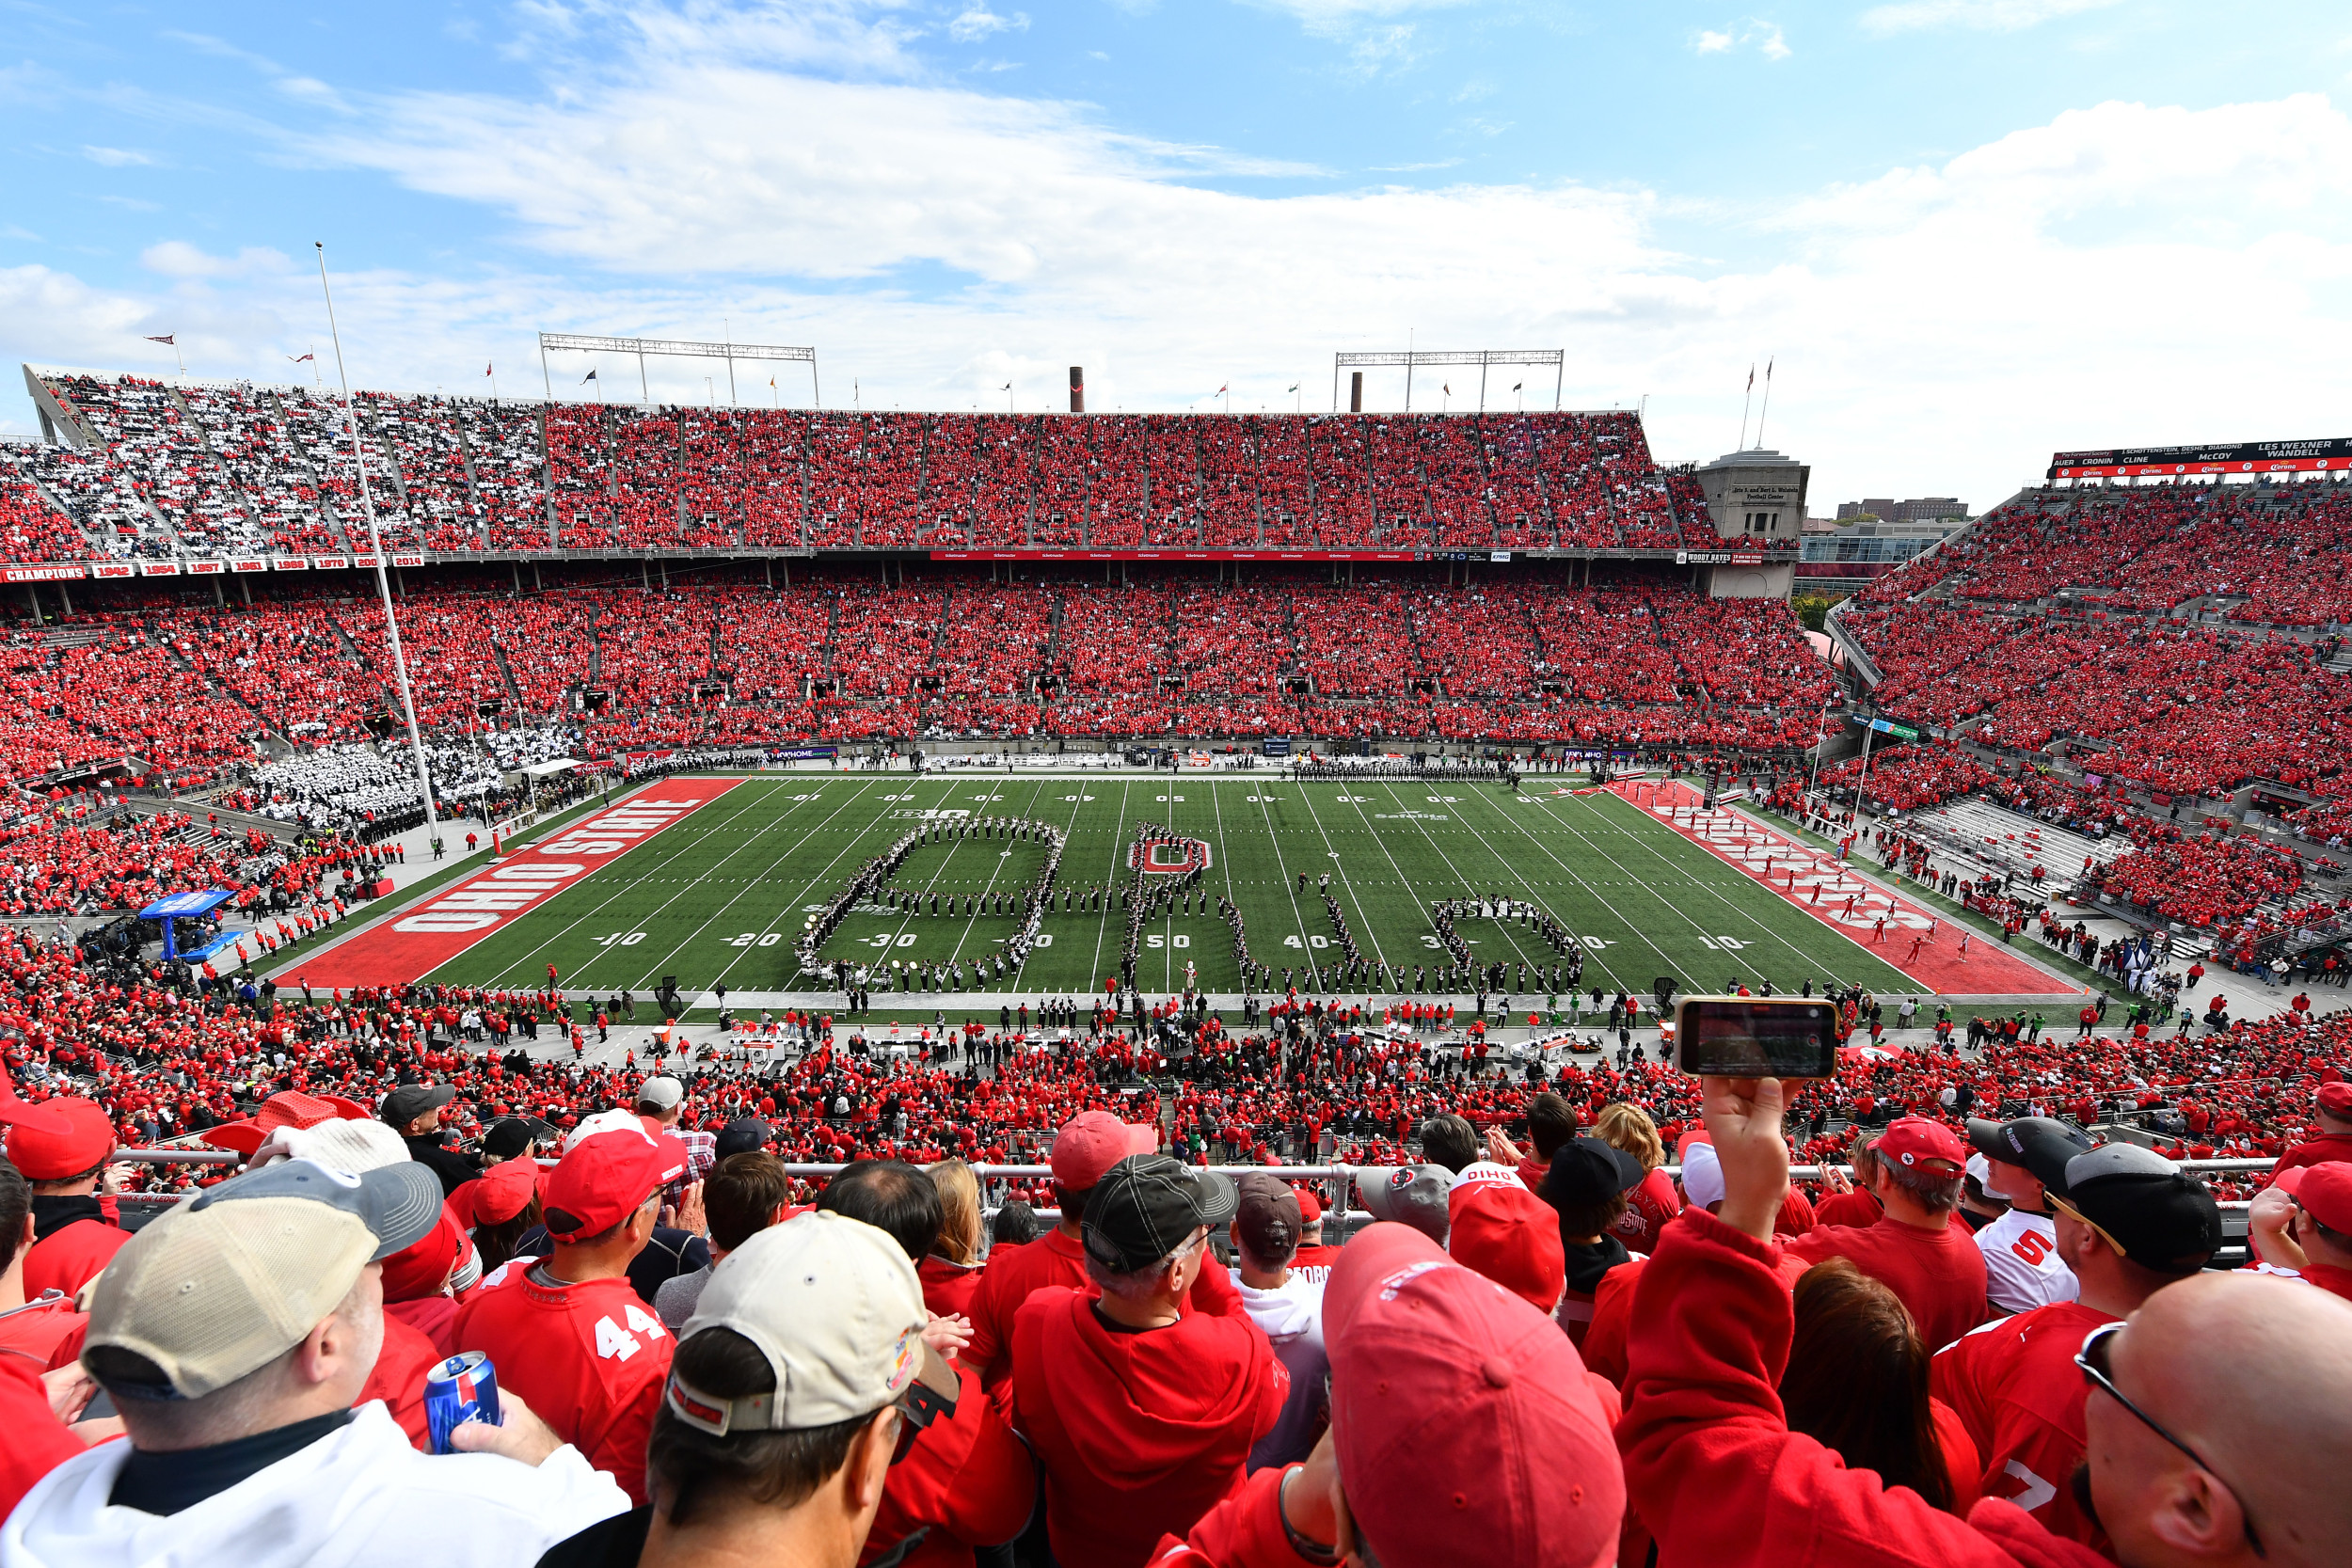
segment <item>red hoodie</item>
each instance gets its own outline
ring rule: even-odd
[[[1032,1294],[1016,1313],[1011,1360],[1016,1424],[1028,1435],[1045,1470],[1048,1538],[1057,1561],[1091,1568],[1142,1568],[1164,1534],[1183,1535],[1215,1504],[1241,1488],[1249,1449],[1274,1428],[1288,1393],[1289,1374],[1246,1311],[1203,1303],[1175,1324],[1140,1332],[1116,1331],[1105,1324],[1087,1292],[1071,1290]]]
[[[1661,1566],[1728,1561],[1774,1568],[2112,1568],[2112,1562],[2084,1545],[2053,1535],[2009,1502],[1982,1499],[1963,1520],[1932,1507],[1908,1488],[1885,1488],[1873,1472],[1851,1470],[1815,1439],[1789,1432],[1776,1391],[1793,1336],[1793,1304],[1774,1266],[1777,1249],[1733,1229],[1701,1210],[1686,1210],[1641,1275],[1629,1339],[1626,1410],[1616,1429],[1631,1504],[1657,1531]]]

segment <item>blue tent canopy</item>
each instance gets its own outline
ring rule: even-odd
[[[137,911],[139,919],[161,919],[206,914],[236,896],[231,890],[213,889],[176,894],[159,900]]]
[[[213,889],[176,894],[155,902],[138,911],[138,918],[158,920],[162,923],[164,941],[164,958],[167,960],[178,956],[174,919],[208,914],[235,896],[231,890]]]

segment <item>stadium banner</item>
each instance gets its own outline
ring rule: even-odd
[[[837,757],[838,748],[834,746],[803,746],[772,749],[769,754],[774,760],[791,761],[798,760],[828,760]]]
[[[1406,550],[1171,549],[1025,549],[977,550],[934,549],[929,552],[933,561],[1102,562],[1419,562],[1429,558],[1426,552]]]
[[[310,562],[307,558],[297,557],[278,557],[272,559],[271,564],[275,571],[306,571],[310,569]]]
[[[216,575],[225,572],[225,562],[216,558],[206,560],[193,560],[186,562],[186,570],[189,575]]]
[[[135,563],[125,562],[97,563],[90,568],[90,576],[100,578],[128,578],[137,574]]]
[[[425,556],[421,552],[401,552],[390,555],[390,564],[396,567],[422,567],[425,563]]]
[[[13,583],[80,579],[88,575],[89,568],[82,564],[33,564],[0,567],[0,580]]]
[[[384,563],[375,554],[361,553],[351,557],[351,566],[362,569],[373,569]]]
[[[149,577],[161,576],[181,575],[182,563],[176,561],[148,561],[140,563],[140,575]]]
[[[229,569],[232,573],[266,572],[269,568],[269,561],[265,558],[229,558]]]
[[[739,779],[672,778],[632,795],[618,804],[578,820],[287,969],[315,986],[401,984],[421,977],[603,867],[738,784]]]
[[[350,564],[348,558],[339,555],[318,556],[310,558],[311,568],[315,570],[335,570],[347,569]]]
[[[2342,438],[2251,442],[2197,447],[2169,447],[2055,452],[2047,472],[2047,480],[2123,477],[2166,477],[2245,473],[2298,472],[2340,472],[2352,470],[2352,437]]]

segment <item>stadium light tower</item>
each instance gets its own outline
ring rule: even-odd
[[[343,396],[344,410],[352,444],[376,581],[387,623],[389,644],[422,800],[430,845],[437,851],[440,839],[427,764],[415,714],[410,684],[384,562],[385,558],[366,472],[358,422],[340,344],[324,256],[323,242],[314,242]]]

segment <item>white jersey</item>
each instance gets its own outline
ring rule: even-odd
[[[1988,1274],[1988,1296],[1994,1309],[2012,1314],[2053,1304],[2076,1300],[2080,1283],[2057,1253],[2053,1220],[2014,1208],[1976,1232],[1975,1240],[1983,1255]]]

